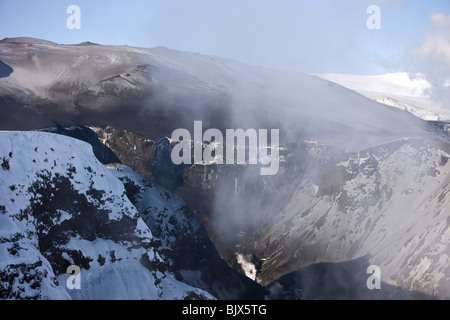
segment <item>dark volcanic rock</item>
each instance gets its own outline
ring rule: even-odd
[[[13,68],[12,68],[8,65],[4,63],[4,62],[0,60],[0,78],[8,77],[13,71]]]

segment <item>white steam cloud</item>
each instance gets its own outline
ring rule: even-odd
[[[423,43],[412,48],[409,58],[409,62],[412,67],[413,73],[420,73],[424,75],[426,79],[431,85],[429,94],[441,108],[450,109],[450,15],[446,15],[442,13],[434,13],[430,15],[431,25]]]

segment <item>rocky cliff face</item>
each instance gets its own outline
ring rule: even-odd
[[[133,172],[130,168],[121,166],[112,166],[112,173],[123,182],[128,196],[139,212],[141,217],[151,230],[153,235],[158,241],[158,251],[172,273],[181,281],[209,292],[219,299],[262,299],[269,293],[260,286],[246,277],[230,268],[219,256],[204,227],[195,219],[191,210],[187,205],[185,201],[169,191],[155,184],[148,179]]]
[[[349,269],[346,264],[337,264],[337,269],[345,267],[348,287],[341,287],[346,294],[351,291],[351,281],[363,281],[350,296],[385,298],[408,298],[421,293],[432,297],[449,298],[449,253],[448,239],[450,232],[447,191],[449,187],[449,143],[441,141],[437,148],[435,142],[413,139],[403,139],[356,152],[348,152],[320,141],[305,140],[292,150],[278,176],[273,179],[263,178],[246,170],[245,166],[239,168],[206,166],[191,167],[185,174],[185,185],[178,191],[190,201],[193,208],[204,208],[203,219],[221,254],[229,263],[263,285],[268,285],[284,275],[320,262],[340,263],[355,260]],[[386,290],[370,295],[365,285],[365,270],[370,264],[381,267]],[[310,267],[309,271],[314,278],[324,269]],[[183,188],[189,188],[189,195],[183,192]],[[226,230],[224,233],[224,221],[228,222]]]
[[[280,172],[274,177],[260,176],[258,168],[248,165],[195,165],[185,168],[182,181],[175,189],[177,194],[189,203],[189,208],[181,205],[170,212],[184,212],[202,222],[220,255],[229,265],[256,281],[273,289],[281,283],[286,286],[285,280],[276,281],[286,274],[296,274],[297,289],[289,285],[289,293],[304,287],[308,299],[318,292],[310,286],[306,290],[305,266],[322,262],[337,263],[334,268],[350,277],[348,283],[359,283],[359,290],[343,286],[339,292],[345,292],[347,297],[386,298],[440,297],[446,297],[448,250],[445,241],[449,228],[445,202],[448,154],[449,145],[441,140],[437,148],[435,142],[415,139],[403,139],[357,152],[348,152],[320,141],[308,140],[283,147]],[[142,200],[150,189],[160,190],[149,180],[118,175],[125,184],[128,195],[154,233],[159,235],[161,228],[173,230],[173,234],[192,235],[191,241],[181,238],[162,245],[171,248],[170,261],[177,257],[187,257],[182,264],[179,259],[172,263],[172,270],[179,280],[192,284],[210,283],[202,288],[221,297],[238,294],[214,292],[213,277],[208,270],[224,268],[219,257],[208,264],[215,267],[203,269],[197,261],[207,261],[200,256],[215,256],[215,251],[203,231],[198,234],[198,225],[181,222],[166,214],[167,208],[148,205],[148,200]],[[165,174],[166,181],[177,181],[180,175],[170,161],[171,146],[167,139],[162,139],[155,144],[151,168]],[[375,294],[364,291],[364,271],[370,263],[383,266],[385,286],[390,290]],[[308,268],[306,273],[318,278],[326,267]],[[428,221],[425,234],[416,226],[420,220]],[[256,287],[250,290],[247,283],[242,289],[263,296],[262,291]],[[426,261],[430,262],[426,270],[427,277],[418,271]],[[405,247],[397,252],[394,245],[403,242]],[[380,241],[387,241],[382,250],[376,249]],[[405,221],[406,229],[391,221]],[[132,147],[139,158],[143,149]],[[406,215],[398,206],[412,212]],[[120,131],[108,129],[118,137]],[[241,286],[239,278],[233,288]],[[164,197],[177,197],[168,192]],[[122,152],[131,146],[124,144]],[[237,275],[230,273],[231,280]],[[351,279],[351,274],[360,275]],[[208,250],[202,248],[206,242]],[[343,263],[354,260],[351,264]]]
[[[103,128],[91,128],[98,135],[98,139],[104,143],[120,160],[107,162],[112,163],[120,162],[130,167],[136,172],[147,178],[170,191],[174,191],[177,187],[183,183],[182,175],[183,171],[186,166],[182,165],[177,166],[172,163],[171,158],[171,154],[172,146],[168,138],[160,138],[155,141],[125,130],[120,130],[109,127]],[[82,139],[83,140],[89,142],[88,140]]]
[[[152,166],[155,157],[156,145],[155,141],[124,130],[117,130],[111,127],[102,128],[94,127],[92,129],[98,136],[99,140],[111,150],[123,164],[132,168],[136,172],[154,181]],[[108,162],[112,164],[116,162]]]

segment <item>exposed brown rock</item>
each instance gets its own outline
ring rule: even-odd
[[[154,178],[152,170],[152,162],[153,164],[156,148],[156,143],[152,140],[125,130],[117,130],[109,126],[103,129],[101,128],[92,128],[97,134],[100,140],[114,152],[121,162],[123,164],[132,168],[136,172],[154,181]]]

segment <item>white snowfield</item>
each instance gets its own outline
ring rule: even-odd
[[[223,58],[173,50],[162,47],[148,49],[123,46],[83,45],[61,45],[33,38],[4,39],[0,44],[0,59],[14,70],[9,76],[0,79],[0,96],[8,97],[27,104],[51,103],[58,105],[59,111],[67,114],[67,119],[78,114],[78,107],[85,111],[94,110],[98,113],[115,111],[117,107],[127,108],[136,124],[141,117],[151,123],[155,112],[166,113],[172,122],[189,116],[201,120],[211,112],[212,106],[225,114],[233,128],[283,128],[285,132],[280,132],[280,137],[296,141],[299,135],[335,135],[336,131],[341,135],[370,135],[377,140],[401,136],[406,132],[412,134],[422,134],[424,125],[398,112],[316,76],[249,66]],[[221,120],[221,113],[210,116],[211,127]],[[45,113],[52,113],[54,109],[45,109]],[[135,101],[139,96],[144,100]],[[367,141],[361,141],[365,147]],[[131,108],[131,100],[135,102]]]
[[[194,296],[215,299],[209,293],[180,282],[161,267],[164,263],[152,243],[153,239],[151,232],[127,197],[122,183],[96,159],[89,144],[65,136],[39,132],[0,132],[0,189],[0,272],[3,279],[9,279],[1,284],[0,291],[3,298],[11,299],[182,299],[188,296]],[[66,284],[69,274],[65,273],[68,266],[74,264],[81,268],[81,289],[67,289]]]

